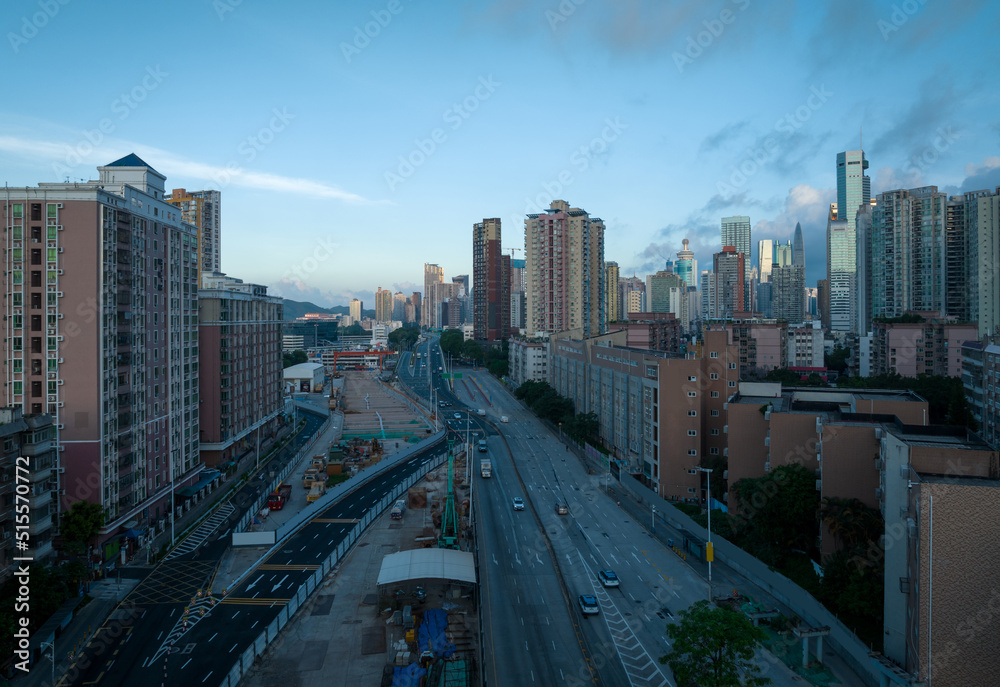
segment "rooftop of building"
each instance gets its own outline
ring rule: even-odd
[[[106,167],[145,167],[155,172],[157,171],[134,153],[131,153],[117,160],[107,164]]]
[[[738,391],[729,402],[753,405],[771,405],[772,412],[820,414],[834,420],[846,420],[848,415],[862,416],[852,410],[858,400],[870,400],[912,402],[925,402],[922,397],[910,390],[874,389],[854,390],[818,387],[783,387],[780,383],[768,382],[740,382]]]
[[[886,429],[904,443],[911,446],[952,448],[965,450],[988,451],[993,450],[991,446],[977,434],[964,427],[944,425],[906,425],[897,421]]]

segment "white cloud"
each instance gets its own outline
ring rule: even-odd
[[[290,193],[323,199],[332,199],[352,203],[369,203],[374,202],[359,195],[319,181],[248,170],[235,159],[221,166],[190,160],[156,148],[105,138],[97,147],[82,139],[73,145],[62,142],[5,136],[0,136],[0,151],[39,161],[50,163],[56,177],[61,179],[69,172],[90,164],[92,169],[134,152],[168,178],[178,177],[205,180],[213,188],[224,188],[229,185],[255,189]]]

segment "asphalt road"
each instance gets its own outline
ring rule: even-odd
[[[182,632],[179,622],[184,608],[199,589],[203,589],[228,545],[225,530],[213,541],[179,559],[161,564],[126,598],[119,610],[98,630],[85,661],[82,657],[61,685],[135,685],[170,684],[217,685],[241,655],[261,633],[318,565],[338,546],[357,519],[441,448],[434,448],[414,456],[325,509],[241,581],[222,602],[212,606],[202,601],[193,608],[189,630]],[[264,486],[264,480],[252,480],[247,486],[252,491],[255,481]],[[301,448],[306,439],[293,443]],[[321,419],[309,428],[315,431]],[[198,615],[203,607],[207,614]]]

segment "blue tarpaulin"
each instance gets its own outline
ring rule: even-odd
[[[457,647],[447,639],[445,632],[447,625],[447,612],[440,609],[431,609],[424,612],[423,621],[418,632],[418,641],[421,653],[429,651],[438,657],[450,657]]]
[[[416,663],[413,663],[405,667],[395,667],[393,674],[392,687],[419,687],[421,679],[428,672]]]

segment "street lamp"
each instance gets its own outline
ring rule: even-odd
[[[710,476],[713,470],[701,467],[696,467],[695,470],[706,473],[707,504],[708,510],[708,549],[707,553],[708,569],[709,596],[711,601],[712,588],[711,585],[711,571],[712,561],[714,557],[714,550],[712,542],[711,517],[711,503]]]
[[[652,532],[655,536],[655,518],[656,508],[654,504],[651,509],[651,520],[652,518],[651,527],[651,534]]]
[[[39,646],[43,651],[46,647],[50,648],[51,663],[52,663],[51,669],[51,673],[52,685],[55,685],[54,673],[55,669],[54,641],[54,638],[52,642],[40,642]]]

